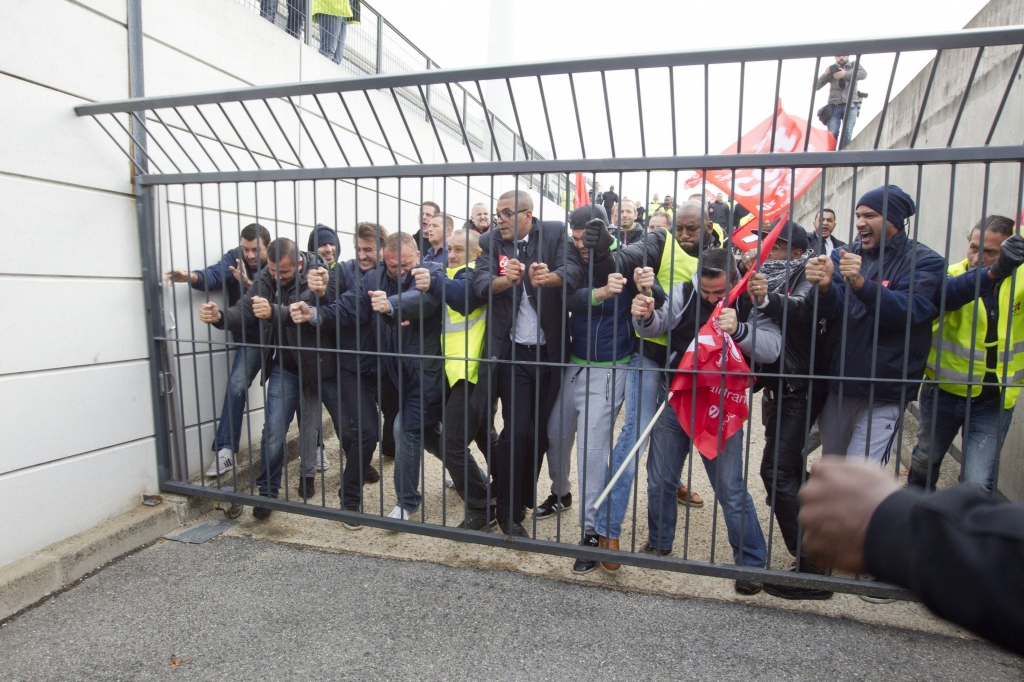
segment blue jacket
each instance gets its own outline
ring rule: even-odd
[[[629,357],[634,349],[634,335],[631,320],[631,304],[636,292],[629,285],[615,297],[593,305],[590,288],[580,288],[568,296],[567,307],[570,314],[570,352],[576,359],[594,362],[610,362]]]
[[[938,300],[946,272],[945,260],[928,247],[907,238],[905,232],[901,231],[885,244],[884,263],[880,262],[880,248],[863,250],[859,240],[842,248],[862,257],[861,272],[866,281],[859,291],[853,291],[839,273],[840,249],[833,251],[832,258],[835,269],[830,290],[820,301],[820,312],[828,325],[826,344],[830,354],[830,375],[843,378],[832,382],[831,391],[837,394],[841,383],[844,396],[867,399],[870,393],[870,382],[851,380],[847,377],[867,378],[872,376],[872,359],[875,363],[874,378],[894,380],[875,382],[873,400],[891,402],[912,400],[917,393],[931,344],[933,322],[938,316]],[[846,326],[845,357],[841,336]],[[876,313],[878,317],[878,331],[875,337]],[[903,383],[904,371],[909,383]]]
[[[231,274],[230,267],[236,267],[236,261],[240,261],[249,279],[255,281],[259,272],[258,268],[250,268],[244,259],[241,247],[235,247],[224,254],[219,262],[210,265],[204,269],[194,271],[197,276],[196,282],[191,284],[192,288],[201,291],[210,292],[224,290],[227,295],[226,306],[224,301],[211,297],[221,308],[226,309],[230,308],[238,302],[244,292],[238,280]],[[247,324],[244,328],[232,329],[232,335],[235,341],[254,344],[259,343],[259,323]]]

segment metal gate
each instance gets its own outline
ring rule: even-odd
[[[271,314],[275,336],[233,338],[197,318],[199,304],[215,302],[221,315],[229,306],[227,288],[174,286],[163,279],[166,271],[201,272],[209,263],[222,282],[234,276],[221,254],[238,245],[239,229],[252,222],[303,247],[315,225],[325,224],[341,237],[340,259],[361,222],[409,235],[421,230],[424,201],[462,222],[479,202],[493,215],[499,196],[517,188],[532,194],[536,219],[565,227],[575,199],[601,180],[620,188],[618,204],[644,208],[652,218],[652,186],[699,194],[703,236],[712,229],[706,213],[714,170],[730,171],[727,195],[753,197],[768,215],[773,190],[790,197],[809,169],[817,177],[802,198],[785,206],[800,221],[833,209],[837,234],[852,242],[857,193],[898,180],[921,208],[906,230],[949,259],[969,226],[995,212],[1020,216],[1023,146],[1016,137],[1022,95],[1019,75],[1024,29],[1017,27],[930,36],[662,54],[371,76],[77,106],[79,116],[92,116],[133,163],[141,240],[160,483],[163,490],[375,527],[555,555],[697,574],[909,599],[901,588],[851,577],[787,572],[788,552],[778,550],[773,494],[763,503],[765,488],[753,470],[762,426],[750,387],[742,457],[743,494],[753,496],[755,515],[740,510],[740,528],[765,525],[766,567],[735,566],[719,513],[720,499],[692,464],[700,455],[690,447],[681,481],[711,499],[704,509],[682,504],[672,556],[641,553],[645,512],[642,508],[645,446],[633,461],[621,551],[581,545],[579,485],[572,489],[576,506],[543,520],[525,515],[526,538],[459,528],[459,513],[468,514],[467,492],[446,487],[440,463],[420,452],[411,473],[422,500],[410,521],[385,515],[397,492],[388,475],[363,490],[359,511],[347,510],[335,493],[344,460],[339,449],[330,468],[317,470],[313,497],[298,496],[294,486],[317,446],[334,438],[317,418],[296,462],[284,462],[278,498],[257,497],[257,482],[270,367],[288,354],[285,308]],[[369,314],[378,348],[341,347],[342,334],[359,337],[364,320],[329,330],[298,324],[294,333],[318,369],[293,371],[297,392],[314,391],[318,415],[329,384],[341,405],[380,404],[390,380],[402,401],[425,392],[439,357],[426,323],[393,308],[396,321]],[[877,116],[845,151],[829,151],[811,143],[819,75],[837,53],[891,65],[887,73],[871,73],[871,101],[883,101]],[[608,374],[606,397],[616,395],[639,366],[574,357],[567,346],[542,357],[483,357],[479,375],[494,383],[517,366],[547,376]],[[586,452],[590,437],[605,446],[600,483],[613,476],[612,455],[626,414],[640,411],[642,387],[602,422],[589,421],[599,406],[584,404],[574,442]],[[259,356],[260,377],[245,394],[243,419],[224,395],[234,356],[250,351]],[[241,422],[233,465],[209,478],[203,475],[223,421]],[[526,505],[533,508],[546,497],[545,435],[534,430],[524,477],[541,478]],[[474,453],[492,495],[492,477],[504,483],[493,448],[515,448],[513,423],[508,441],[490,439]],[[370,392],[370,404],[344,394],[340,383],[322,375],[322,357],[341,369],[346,357],[356,363],[355,393]],[[900,57],[920,52],[935,55],[921,77],[897,96]],[[872,358],[870,386],[903,386],[900,409],[915,400],[919,377],[909,376],[905,357],[902,378],[879,378]],[[364,414],[338,409],[338,438],[364,442]],[[558,380],[533,386],[533,413],[505,413],[536,425]],[[759,372],[761,384],[777,392],[787,379],[828,382],[819,372],[796,376],[783,370]],[[305,287],[300,277],[285,284],[281,270],[270,277],[282,302]],[[402,322],[416,322],[419,336],[404,339],[414,350],[387,347],[389,332],[402,339]],[[561,335],[572,335],[567,303],[574,287],[561,277]],[[453,410],[470,410],[468,396],[460,404],[440,399],[440,425],[453,424]],[[420,418],[419,442],[439,436],[442,461],[448,434]],[[760,142],[752,147],[744,132],[763,118],[768,123]],[[473,354],[448,351],[447,361],[468,371]],[[903,457],[902,419],[897,422],[894,462]],[[686,206],[661,204],[675,226]],[[587,262],[583,290],[596,289],[593,262]],[[559,258],[579,257],[567,232]],[[655,372],[667,380],[679,371],[666,360]],[[948,103],[934,85],[937,79],[957,92]],[[1004,393],[1018,378],[1003,374],[995,388]],[[622,320],[613,305],[612,347]],[[390,367],[416,367],[412,377],[388,372]],[[852,130],[851,105],[837,126]],[[598,306],[591,304],[583,314],[590,329]],[[371,441],[385,438],[378,414]],[[635,351],[655,343],[638,332]],[[440,300],[453,280],[438,277]],[[502,428],[493,393],[489,415]],[[505,223],[518,219],[525,208],[517,203]],[[379,446],[370,461],[384,474]],[[512,287],[514,308],[522,303],[517,285]],[[843,204],[826,206],[826,197],[843,197]],[[492,311],[497,294],[491,287],[486,302]],[[673,299],[674,279],[665,288],[669,306]],[[778,477],[778,444],[770,477]],[[576,479],[587,479],[585,457]],[[665,253],[674,254],[670,227]],[[860,89],[855,71],[847,87]],[[845,327],[839,353],[847,355]],[[722,139],[732,147],[716,155]],[[947,74],[970,72],[957,82]]]

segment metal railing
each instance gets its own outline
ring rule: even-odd
[[[544,154],[522,140],[512,128],[482,105],[482,93],[476,94],[458,83],[450,85],[454,93],[446,93],[443,87],[427,85],[420,91],[414,88],[396,88],[398,98],[413,114],[432,121],[442,133],[460,140],[464,135],[480,158],[544,158]],[[436,70],[442,68],[368,3],[358,2],[358,23],[347,22],[346,35],[339,65],[355,76],[406,73],[423,70]],[[261,0],[235,0],[313,47],[320,48],[326,33],[318,20],[306,21],[310,0]],[[573,187],[565,188],[556,183],[542,186],[540,175],[530,178],[530,182],[552,201],[559,202],[559,197],[571,194]],[[289,24],[289,14],[294,11],[300,17]],[[338,36],[326,35],[326,39],[333,40]],[[270,15],[275,3],[276,13]]]
[[[671,339],[693,339],[702,322],[671,324],[663,346],[621,312],[627,301],[570,308],[575,289],[596,297],[606,279],[565,234],[569,208],[535,203],[538,239],[523,252],[494,231],[481,237],[484,250],[467,280],[488,311],[485,350],[480,357],[463,348],[439,355],[448,294],[460,285],[433,271],[430,295],[422,296],[379,264],[338,299],[279,269],[260,268],[248,294],[283,303],[304,301],[320,315],[338,313],[327,327],[288,321],[292,309],[277,309],[261,327],[243,302],[231,315],[262,331],[233,340],[195,318],[201,304],[217,303],[220,314],[233,303],[225,291],[165,286],[161,272],[212,267],[225,282],[232,277],[219,257],[235,244],[242,225],[257,223],[303,247],[315,224],[330,224],[346,243],[363,222],[408,235],[421,230],[420,203],[435,200],[445,213],[467,215],[482,201],[492,213],[510,209],[503,193],[530,185],[526,177],[554,178],[565,188],[573,174],[611,174],[645,206],[650,202],[652,173],[670,174],[673,197],[699,171],[700,205],[676,207],[678,250],[671,232],[648,231],[610,257],[628,282],[635,276],[627,262],[659,269],[667,309],[700,293],[686,287],[715,247],[716,233],[704,216],[711,170],[752,171],[760,181],[758,205],[767,212],[765,177],[782,173],[793,188],[799,169],[821,170],[809,193],[821,218],[828,186],[850,187],[850,195],[898,180],[920,208],[904,230],[952,262],[951,238],[992,213],[1021,214],[1024,144],[996,144],[1009,97],[1018,97],[1024,27],[905,38],[705,51],[359,77],[78,106],[77,114],[94,118],[135,165],[150,332],[161,487],[165,490],[375,527],[575,558],[737,579],[907,599],[904,589],[848,576],[788,572],[789,557],[800,553],[800,530],[787,525],[778,551],[781,440],[756,452],[764,427],[749,413],[739,452],[719,442],[719,469],[692,449],[670,453],[680,422],[667,410],[654,426],[652,451],[640,448],[624,488],[625,510],[601,507],[598,519],[621,525],[622,551],[587,544],[592,528],[571,509],[547,519],[524,516],[527,538],[453,526],[452,507],[471,517],[469,479],[478,465],[487,497],[485,519],[517,520],[516,499],[533,509],[543,500],[545,435],[558,439],[562,455],[601,440],[598,482],[587,476],[587,457],[579,459],[577,509],[604,485],[651,416],[641,405],[679,375],[735,376],[733,372],[681,368]],[[882,239],[880,272],[899,263],[898,282],[878,276],[875,296],[891,285],[915,305],[880,327],[882,305],[846,315],[859,299],[839,279],[840,301],[815,288],[807,329],[796,328],[783,287],[777,366],[754,364],[759,383],[780,401],[792,380],[805,382],[808,405],[816,382],[842,401],[866,392],[867,412],[895,403],[894,436],[879,454],[868,430],[865,454],[894,466],[903,453],[903,411],[919,387],[950,386],[949,379],[922,379],[921,333],[947,318],[943,273],[922,273],[930,252],[888,236]],[[836,152],[810,147],[820,55],[889,55],[897,65],[893,50],[965,54],[975,63],[952,122],[926,113],[935,72],[919,101],[900,100],[900,116],[916,121],[904,147],[859,149]],[[508,156],[490,135],[493,156],[480,153],[457,113],[458,137],[441,135],[424,88],[452,99],[459,83],[481,96],[495,82],[521,129],[547,137],[553,158]],[[256,349],[266,383],[249,393],[239,459],[208,481],[200,476],[225,411],[218,411],[232,349]],[[280,464],[283,429],[299,399],[280,392],[305,390],[331,409],[338,444],[317,425],[314,441],[327,441],[336,468],[316,473],[315,494],[295,496],[294,478],[304,477],[314,455],[304,447],[300,463]],[[743,131],[760,111],[777,112],[780,87],[788,80],[805,84],[803,147],[781,152],[773,112],[762,152],[744,148]],[[397,398],[403,422],[420,422],[396,433],[399,479],[343,490],[339,502],[326,490],[345,483],[337,470],[347,457],[360,483],[387,443],[377,410]],[[465,369],[478,360],[483,423],[503,430],[496,442],[483,429],[478,450],[470,449],[470,396],[452,402],[427,390],[446,382],[443,359]],[[501,289],[496,282],[510,255],[538,263],[544,253],[559,286]],[[606,376],[605,400],[624,392],[621,406],[602,412],[597,400],[546,414],[577,379]],[[709,102],[709,71],[723,65],[736,70],[740,106],[733,112]],[[745,74],[764,62],[775,76],[773,96],[765,102],[743,101]],[[679,481],[714,498],[703,511],[686,502],[675,538],[667,536]],[[408,286],[413,302],[385,314],[369,311],[369,291]],[[530,336],[550,344],[510,344],[525,290],[538,320]],[[811,337],[807,369],[793,372],[785,365],[792,332]],[[710,131],[723,119],[737,131],[735,153],[711,154]],[[441,438],[438,461],[402,450],[402,437]],[[427,113],[425,124],[408,120],[399,91],[414,92]],[[830,207],[847,223],[835,232],[854,243],[854,201]],[[1003,398],[1021,382],[1007,371],[986,384]],[[266,424],[259,400],[285,403],[285,418]],[[752,345],[774,334],[771,323],[751,315]],[[797,453],[806,448],[815,414],[805,411]],[[587,341],[600,334],[612,364],[603,363]],[[765,544],[750,557],[745,534],[755,528]],[[981,137],[957,129],[966,117],[989,132]],[[641,552],[644,538],[661,549],[675,548],[669,557]],[[890,86],[879,118],[894,123]],[[685,240],[691,210],[697,215],[696,241]],[[721,476],[736,476],[743,493],[721,487]],[[367,436],[375,447],[368,460],[355,454]],[[902,346],[896,369],[878,358]],[[384,515],[396,501],[413,519]],[[763,488],[749,478],[760,458]],[[526,215],[523,203],[498,228]],[[445,486],[443,465],[458,482],[454,490]],[[796,484],[804,481],[808,455],[803,454]],[[983,199],[960,210],[963,194]],[[596,315],[611,315],[611,325],[594,325]],[[268,371],[289,357],[295,361],[275,374]],[[706,478],[693,465],[698,456],[705,462]],[[868,341],[850,346],[856,329]],[[280,465],[283,481],[267,481]],[[728,194],[739,196],[734,172]],[[253,444],[261,428],[263,455]],[[319,359],[311,372],[302,357]],[[634,430],[623,437],[620,418]],[[410,394],[429,397],[404,405]],[[445,446],[462,431],[454,451]],[[636,330],[619,337],[622,324]]]

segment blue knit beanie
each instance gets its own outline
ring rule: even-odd
[[[863,194],[856,205],[870,207],[899,229],[903,229],[907,219],[916,214],[916,205],[912,198],[898,186],[894,185],[878,187]],[[886,199],[886,190],[888,194],[886,211],[883,215],[883,203]]]
[[[308,246],[308,251],[315,252],[319,246],[328,243],[334,243],[336,255],[340,250],[340,243],[334,230],[327,226],[322,224],[317,224],[315,228],[309,237]]]

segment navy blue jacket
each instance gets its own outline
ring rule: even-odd
[[[440,298],[442,288],[445,303],[456,312],[464,316],[469,314],[487,303],[479,300],[474,292],[468,268],[462,267],[455,275],[454,279],[446,277],[446,273],[442,273],[442,277],[431,281],[436,286],[429,292]]]
[[[236,267],[236,261],[240,261],[249,280],[255,281],[259,272],[259,268],[250,268],[243,256],[241,246],[228,250],[219,262],[210,265],[204,269],[194,271],[197,276],[196,282],[189,285],[194,289],[207,292],[224,290],[227,295],[227,301],[225,306],[224,301],[213,299],[221,308],[228,309],[235,305],[240,299],[244,292],[239,281],[232,275],[229,267]],[[232,330],[232,338],[239,343],[259,343],[259,325],[254,323],[241,328]]]
[[[843,380],[832,382],[831,391],[837,394],[841,383],[844,397],[869,398],[870,382],[849,379],[872,377],[872,358],[876,363],[874,378],[894,380],[876,382],[873,397],[877,401],[895,402],[912,400],[917,393],[931,344],[933,321],[939,316],[937,303],[946,271],[945,260],[928,247],[907,238],[905,232],[901,231],[885,244],[884,264],[880,257],[880,247],[864,251],[859,240],[842,248],[862,257],[861,275],[866,279],[860,291],[852,291],[839,272],[840,250],[833,251],[832,258],[835,269],[830,291],[818,301],[820,313],[828,322],[826,345],[830,354],[830,374]],[[842,352],[841,334],[846,326],[845,357]],[[913,383],[902,383],[906,363],[906,378]],[[878,317],[878,333],[875,337],[876,313]]]

